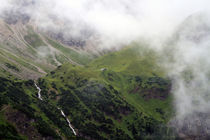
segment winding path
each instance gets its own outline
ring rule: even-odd
[[[61,114],[66,120],[68,124],[68,125],[76,137],[77,134],[70,122],[68,118],[63,111],[63,110],[58,107],[59,111],[60,109]],[[36,82],[34,80],[34,84],[35,86],[38,90],[38,98],[41,100],[43,100],[41,96],[41,88],[37,86]]]

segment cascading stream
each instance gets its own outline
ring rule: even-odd
[[[38,90],[38,98],[41,100],[43,100],[41,96],[41,90],[34,81],[35,86]]]
[[[58,107],[59,111],[60,109],[61,114],[66,120],[70,129],[71,129],[75,136],[76,134],[77,136],[76,132],[72,126],[69,120],[63,111],[63,110]],[[34,80],[34,84],[35,86],[38,90],[38,99],[43,100],[41,96],[41,88],[37,86],[37,85]]]
[[[66,116],[62,109],[58,108],[61,112],[62,116],[65,118],[68,123],[69,127],[70,127],[74,134],[75,135],[77,135],[76,132],[72,126],[69,120]]]

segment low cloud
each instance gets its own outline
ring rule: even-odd
[[[210,3],[206,0],[196,1],[198,0],[174,0],[170,1],[164,0],[118,0],[114,1],[108,0],[58,0],[17,0],[2,0],[2,5],[0,8],[9,11],[18,11],[29,14],[31,18],[36,25],[42,27],[47,30],[59,30],[65,32],[66,37],[71,36],[81,37],[84,33],[84,31],[94,32],[94,35],[100,36],[101,42],[101,47],[115,47],[121,44],[128,44],[131,42],[142,38],[159,42],[163,40],[171,34],[179,23],[185,19],[188,16],[196,12],[208,10],[208,6]]]

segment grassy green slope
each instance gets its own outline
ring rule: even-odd
[[[38,84],[42,91],[43,102],[37,99],[37,91],[32,81],[24,81],[8,80],[4,78],[0,78],[0,93],[1,99],[0,110],[0,129],[5,129],[8,131],[0,131],[0,139],[7,135],[11,138],[24,139],[30,139],[30,136],[35,136],[39,139],[43,138],[62,139],[60,138],[75,139],[118,139],[122,140],[137,139],[175,139],[173,132],[166,124],[171,115],[172,111],[170,89],[170,81],[164,76],[164,72],[155,64],[158,57],[154,52],[136,45],[131,45],[119,51],[108,54],[97,59],[91,63],[83,67],[67,63],[59,67],[50,73],[45,77],[38,80]],[[57,108],[61,108],[65,113],[71,122],[77,134],[76,138]],[[28,125],[30,129],[22,129]],[[19,126],[20,121],[22,125]]]
[[[112,70],[116,72],[123,72],[128,73],[133,75],[133,74],[145,76],[151,76],[154,74],[163,75],[163,72],[160,67],[156,64],[157,58],[158,58],[156,53],[151,50],[136,43],[134,43],[129,46],[126,47],[119,51],[108,54],[92,62],[90,65],[91,66],[98,69],[103,68],[107,68]]]
[[[50,103],[46,101],[43,102],[37,99],[37,94],[36,96],[37,91],[34,85],[34,82],[30,80],[30,81],[13,80],[13,81],[4,78],[0,78],[0,139],[41,139],[60,139],[64,138],[69,139],[75,139],[74,135],[68,126],[65,119],[63,117],[57,107]]]
[[[147,48],[138,45],[134,43],[134,44],[130,45],[119,51],[108,54],[94,61],[90,65],[90,69],[103,70],[101,73],[102,77],[110,84],[114,85],[116,89],[120,90],[125,98],[129,100],[131,104],[140,109],[142,109],[149,114],[152,115],[161,120],[161,115],[157,112],[155,110],[156,107],[159,106],[164,109],[164,112],[170,116],[170,111],[171,107],[170,105],[172,98],[171,96],[168,96],[170,86],[170,82],[164,75],[164,70],[160,68],[157,64],[158,59],[158,55],[153,51]],[[148,92],[157,92],[157,96],[151,93],[150,98],[147,94]],[[166,94],[167,98],[164,98],[164,94]],[[163,95],[159,92],[162,90]],[[144,106],[144,108],[141,107]]]
[[[65,47],[59,43],[51,39],[47,38],[48,43],[56,49],[63,53],[64,57],[68,59],[69,58],[75,62],[79,64],[81,64],[85,65],[91,61],[92,57],[92,56],[87,53],[83,52],[79,52],[74,50],[70,48]],[[63,63],[68,61],[64,61],[60,60],[62,63]],[[59,60],[59,58],[57,59]]]
[[[170,131],[165,126],[172,112],[170,89],[170,81],[164,77],[164,73],[156,64],[157,57],[154,52],[138,46],[133,46],[131,47],[127,47],[119,51],[104,56],[94,61],[85,67],[82,67],[69,64],[65,64],[49,74],[47,77],[39,80],[39,84],[44,91],[43,95],[44,99],[49,101],[63,108],[73,125],[78,131],[81,136],[98,139],[136,139],[156,137],[159,138],[173,138]]]

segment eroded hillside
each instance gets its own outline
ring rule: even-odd
[[[12,75],[14,75],[19,78],[26,79],[36,79],[43,76],[48,72],[54,69],[61,64],[69,62],[73,64],[82,65],[88,63],[92,59],[91,55],[85,51],[81,50],[77,50],[72,47],[67,46],[63,45],[58,41],[56,41],[48,36],[48,35],[42,32],[38,31],[38,29],[29,23],[26,24],[19,21],[13,24],[8,24],[10,23],[3,21],[5,20],[0,20],[0,51],[0,74],[5,77],[5,70]]]

